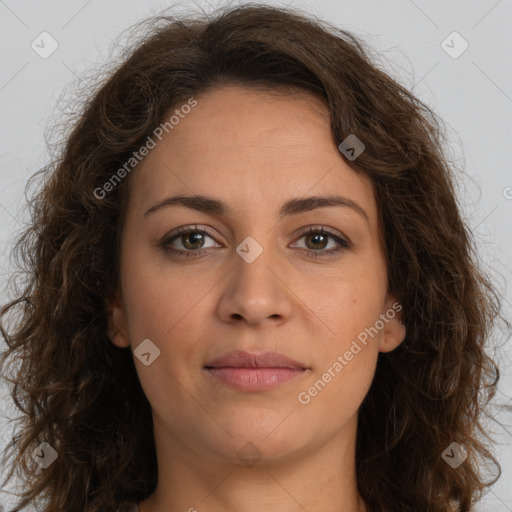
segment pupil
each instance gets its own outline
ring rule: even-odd
[[[325,235],[321,234],[313,234],[315,235],[310,235],[310,237],[318,240],[320,238],[321,238],[325,239]],[[324,242],[325,244],[325,240],[323,240]],[[308,246],[311,244],[307,244]],[[315,243],[314,241],[313,246]],[[321,241],[320,242],[321,244]]]
[[[191,244],[185,243],[184,244],[185,247],[187,247],[187,245],[194,245],[197,243],[202,241],[202,233],[190,233],[185,235],[185,240],[192,239],[192,240]],[[194,241],[193,239],[195,238],[196,240]],[[197,247],[193,247],[191,248],[195,248]]]

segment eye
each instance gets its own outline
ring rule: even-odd
[[[350,248],[350,243],[341,237],[329,231],[325,230],[323,226],[318,228],[310,227],[308,231],[304,233],[300,236],[299,240],[304,239],[306,247],[306,255],[314,257],[326,256],[328,257]],[[335,248],[327,249],[330,239]]]
[[[195,227],[186,226],[178,228],[165,237],[158,245],[162,247],[166,252],[179,256],[191,257],[198,256],[211,252],[208,250],[201,250],[205,248],[209,249],[215,245],[206,246],[204,241],[208,238],[215,241],[214,237],[206,229],[199,229],[196,224]],[[329,257],[351,247],[350,243],[341,237],[321,227],[311,227],[305,232],[304,231],[298,240],[305,239],[305,246],[304,251],[308,256],[315,257]],[[332,241],[333,248],[328,249],[329,241]]]
[[[203,248],[206,238],[214,239],[206,230],[197,228],[197,224],[194,229],[186,226],[177,229],[164,238],[159,245],[167,252],[185,256],[196,256],[209,252],[197,250]],[[172,246],[177,242],[181,247]],[[205,246],[209,248],[213,246]]]

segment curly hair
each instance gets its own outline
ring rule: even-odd
[[[157,468],[151,408],[138,379],[131,350],[114,346],[107,336],[106,300],[119,284],[119,243],[133,174],[137,166],[105,194],[96,192],[127,162],[176,106],[216,86],[230,84],[270,91],[307,90],[321,98],[329,108],[332,135],[338,144],[352,133],[365,143],[365,151],[349,166],[371,178],[376,195],[382,239],[385,243],[389,290],[401,301],[407,333],[405,342],[393,352],[379,354],[374,381],[359,410],[356,456],[358,490],[371,511],[412,512],[467,511],[499,477],[486,481],[483,468],[488,462],[501,470],[486,441],[491,440],[481,421],[496,390],[499,372],[487,349],[501,314],[500,297],[478,258],[475,240],[458,208],[454,170],[445,154],[440,120],[433,111],[378,66],[366,44],[353,34],[299,11],[250,3],[207,15],[177,16],[162,14],[143,21],[144,34],[120,54],[120,63],[109,62],[110,71],[88,95],[51,163],[33,176],[43,178],[39,189],[29,201],[31,220],[13,248],[25,277],[15,297],[2,308],[1,332],[7,344],[1,363],[21,422],[4,456],[11,466],[6,482],[18,475],[25,481],[15,512],[32,503],[43,503],[43,512],[115,512],[122,504],[144,500],[157,486]],[[45,441],[58,453],[57,461],[41,471],[31,455]],[[442,459],[442,452],[454,442],[465,448],[468,458],[455,470]]]

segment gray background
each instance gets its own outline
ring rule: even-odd
[[[466,216],[479,244],[481,255],[504,294],[504,315],[510,318],[512,294],[505,286],[511,279],[512,241],[509,236],[512,211],[512,174],[510,170],[510,154],[512,123],[512,97],[511,50],[512,2],[508,0],[456,1],[396,0],[391,2],[334,0],[311,0],[290,3],[362,36],[378,53],[385,69],[436,111],[447,124],[447,143],[451,149],[454,164],[465,171],[459,192]],[[68,99],[73,93],[73,87],[88,73],[108,61],[113,40],[134,23],[173,5],[170,1],[165,2],[132,0],[49,0],[42,2],[23,0],[0,0],[0,40],[1,56],[0,79],[0,247],[1,303],[6,302],[8,296],[7,278],[13,270],[8,255],[15,236],[26,218],[23,191],[27,178],[49,161],[44,135],[55,122],[63,119],[57,103],[64,90]],[[480,504],[479,511],[512,512],[512,431],[510,414],[496,405],[495,417],[502,425],[490,421],[486,428],[496,436],[495,450],[503,471],[501,478]],[[509,343],[496,352],[501,368],[502,376],[497,397],[500,403],[512,401],[512,372],[509,368],[512,351]],[[44,30],[58,42],[58,49],[44,60],[30,46]],[[176,11],[193,10],[198,6],[208,11],[226,2],[181,2]],[[459,56],[463,42],[452,35],[447,40],[452,56],[443,49],[442,42],[456,30],[470,46]],[[13,411],[1,387],[2,416],[12,416]],[[12,432],[1,419],[0,430],[4,445]],[[7,505],[10,501],[6,490],[0,493],[0,503]],[[282,2],[265,2],[274,5],[287,5]]]

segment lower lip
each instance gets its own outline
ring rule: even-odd
[[[276,368],[245,368],[222,367],[218,368],[206,368],[207,372],[215,378],[227,385],[243,391],[262,391],[272,389],[283,383],[297,378],[305,373],[306,369]]]

